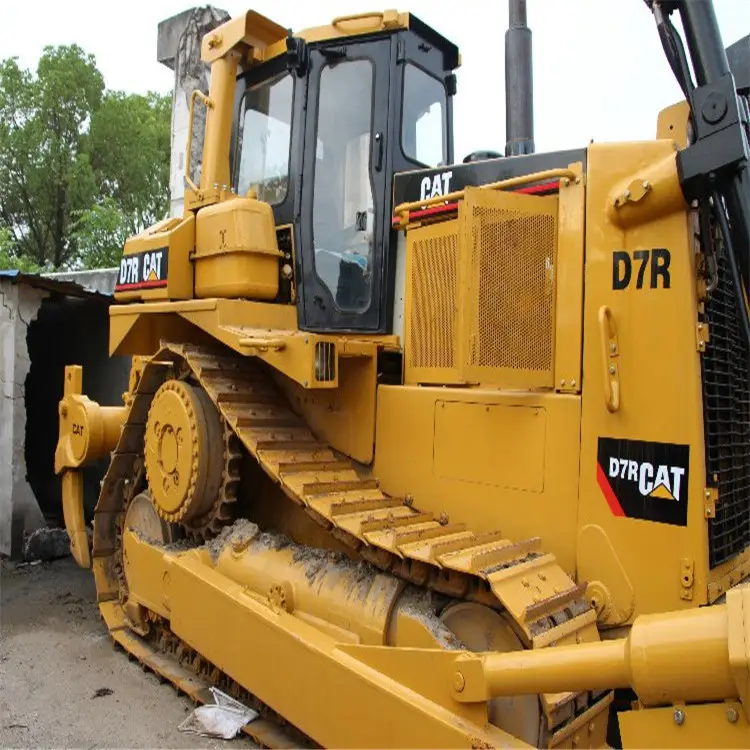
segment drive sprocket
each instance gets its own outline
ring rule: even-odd
[[[231,517],[227,506],[235,501],[239,473],[235,466],[239,451],[231,444],[236,440],[202,388],[182,379],[169,379],[157,390],[149,409],[145,433],[144,458],[147,481],[155,509],[161,518],[170,523],[179,523],[193,538],[204,539],[216,534]]]

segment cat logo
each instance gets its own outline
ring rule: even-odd
[[[612,513],[616,516],[666,523],[682,526],[687,525],[689,455],[689,446],[683,445],[608,438],[599,438],[597,470],[597,482]]]
[[[610,457],[608,475],[610,479],[619,477],[621,479],[638,483],[638,490],[641,495],[669,500],[679,501],[685,468],[678,466],[661,465],[654,467],[651,463],[646,461],[639,463],[637,461]]]
[[[450,181],[453,175],[453,171],[449,171],[436,174],[432,178],[429,176],[424,177],[421,182],[420,201],[439,196],[446,195],[450,192]]]

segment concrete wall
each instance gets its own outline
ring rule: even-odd
[[[100,271],[46,275],[42,278],[10,278],[0,276],[0,493],[0,556],[18,556],[23,546],[24,534],[49,525],[63,525],[60,477],[54,474],[54,453],[58,436],[58,403],[63,394],[64,367],[70,364],[82,365],[84,393],[102,405],[122,405],[122,395],[127,389],[130,367],[130,357],[109,357],[109,305],[119,269],[105,269]],[[84,500],[87,519],[91,517],[107,461],[84,468]]]
[[[158,27],[157,50],[157,59],[175,72],[172,113],[171,136],[170,190],[170,216],[183,216],[185,182],[184,178],[187,155],[187,139],[189,127],[189,112],[192,93],[196,88],[208,95],[210,80],[210,68],[200,60],[201,41],[205,34],[230,18],[228,12],[209,6],[191,8],[161,22]],[[203,138],[205,127],[205,107],[199,100],[195,106],[191,151],[191,179],[199,185]]]
[[[7,279],[0,279],[0,382],[2,389],[0,404],[0,554],[10,555],[13,532],[31,531],[44,525],[44,517],[26,477],[25,447],[26,417],[25,399],[34,395],[26,393],[25,385],[30,366],[27,345],[28,326],[35,320],[43,300],[48,296],[47,292],[22,284],[15,284]]]

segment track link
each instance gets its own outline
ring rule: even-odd
[[[146,364],[132,398],[128,417],[104,480],[94,520],[94,568],[100,601],[122,599],[122,572],[116,551],[121,537],[121,524],[137,478],[142,475],[143,436],[149,405],[158,387],[168,378],[194,376],[201,385],[245,449],[288,496],[324,528],[378,568],[410,582],[459,599],[475,601],[508,613],[517,633],[527,649],[599,641],[595,610],[585,598],[585,584],[576,585],[551,555],[542,551],[540,538],[511,542],[498,531],[479,533],[418,510],[408,498],[394,498],[381,491],[376,478],[362,474],[350,460],[316,438],[301,418],[294,413],[258,361],[191,345],[163,344],[159,352]],[[567,743],[585,711],[590,718],[608,710],[613,695],[605,691],[596,693],[559,693],[540,696],[547,722],[547,741],[551,748]]]

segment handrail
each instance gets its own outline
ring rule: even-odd
[[[350,21],[363,21],[370,18],[379,19],[381,27],[385,18],[385,14],[380,11],[376,11],[372,13],[353,13],[347,16],[339,16],[331,21],[331,25],[335,28]]]
[[[490,190],[499,189],[557,178],[573,180],[580,176],[571,169],[565,169],[557,168],[511,178],[497,182],[476,186],[480,189]],[[400,204],[394,208],[393,214],[398,215],[401,220],[408,219],[408,216],[402,216],[409,211],[441,203],[464,199],[465,189],[447,194]]]
[[[189,111],[189,122],[187,140],[187,148],[185,168],[185,180],[188,185],[193,191],[198,192],[199,188],[192,180],[190,176],[192,144],[195,99],[198,98],[202,99],[208,110],[214,106],[212,100],[199,89],[195,89],[191,95]]]

